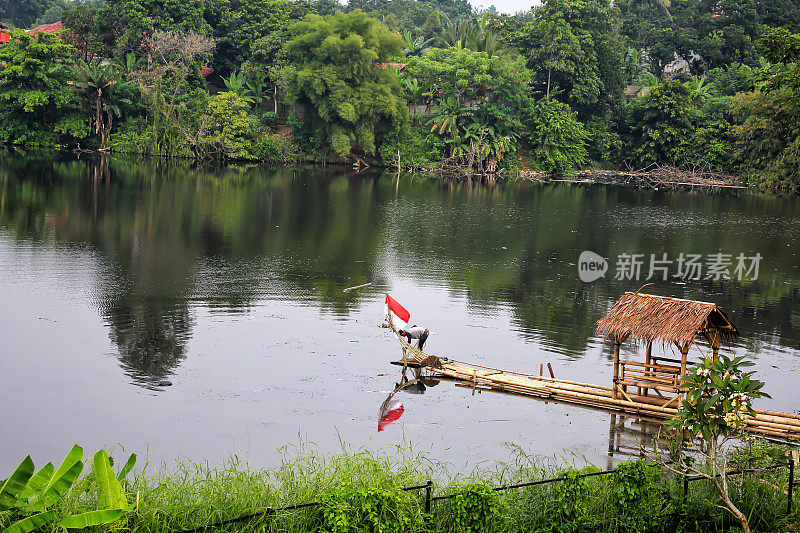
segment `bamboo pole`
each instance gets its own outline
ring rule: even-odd
[[[619,376],[619,362],[620,342],[618,337],[615,337],[614,350],[614,366],[613,385],[613,398],[616,399],[618,395],[617,391],[618,387],[617,383]]]
[[[646,364],[648,365],[652,365],[652,341],[647,342],[646,351]],[[645,395],[649,394],[648,393],[648,388],[646,387],[641,391]]]
[[[760,414],[790,418],[794,418],[800,420],[800,414],[790,413],[784,413],[767,410],[763,410],[753,409],[756,413]]]
[[[478,381],[490,385],[493,383],[524,389],[537,390],[548,395],[558,395],[571,396],[604,404],[630,407],[636,410],[640,409],[658,412],[669,415],[676,413],[677,409],[665,409],[657,405],[638,403],[631,400],[623,400],[605,397],[590,393],[581,392],[574,389],[542,387],[535,387],[525,386],[517,382],[513,382],[505,379],[496,379],[477,377]]]

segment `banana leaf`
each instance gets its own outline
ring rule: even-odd
[[[126,463],[120,471],[116,478],[120,481],[123,481],[134,466],[136,462],[137,458],[136,454],[131,454]]]
[[[55,511],[46,511],[25,518],[14,523],[3,531],[2,533],[29,533],[38,529],[52,521],[55,515]]]
[[[82,461],[83,455],[83,450],[79,445],[74,445],[52,477],[42,492],[41,496],[33,498],[30,504],[33,510],[42,510],[56,503],[69,489],[74,483],[82,471],[84,466]]]
[[[0,510],[6,510],[18,506],[18,498],[25,488],[34,471],[34,464],[29,454],[20,464],[4,483],[0,489]]]
[[[22,500],[26,501],[33,496],[42,491],[51,479],[54,471],[54,466],[52,463],[48,463],[34,474],[30,479],[19,497]]]
[[[121,509],[105,509],[101,510],[91,511],[79,514],[66,516],[58,524],[66,529],[81,529],[86,527],[107,524],[117,520],[123,515],[125,511]]]
[[[98,509],[121,509],[127,507],[127,502],[120,482],[115,476],[108,456],[106,450],[99,450],[94,457],[94,472],[97,484],[98,504]]]

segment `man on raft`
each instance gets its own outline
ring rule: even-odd
[[[418,341],[417,348],[421,351],[423,351],[423,346],[425,342],[429,335],[429,330],[424,328],[414,325],[409,328],[405,329],[401,329],[398,331],[398,335],[407,337],[408,342],[410,345],[413,339],[419,339]]]

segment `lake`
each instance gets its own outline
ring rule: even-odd
[[[347,447],[392,452],[399,446],[422,450],[458,469],[510,457],[510,442],[528,452],[554,457],[582,457],[601,466],[629,452],[658,429],[629,418],[622,427],[607,413],[486,392],[479,394],[443,381],[420,394],[396,393],[403,415],[378,431],[379,409],[400,380],[400,370],[388,363],[401,357],[399,344],[381,324],[386,291],[411,311],[411,321],[432,330],[425,351],[479,364],[535,373],[549,361],[556,377],[611,385],[612,346],[595,333],[595,324],[624,292],[652,282],[645,292],[719,303],[743,334],[721,353],[749,354],[772,399],[759,400],[758,407],[797,412],[800,398],[800,200],[740,192],[669,191],[601,186],[450,180],[333,168],[194,168],[183,164],[116,159],[81,161],[0,156],[0,421],[0,472],[8,472],[29,452],[37,464],[60,459],[74,442],[90,450],[112,445],[167,464],[177,458],[218,463],[235,453],[260,466],[278,462],[281,447],[312,446],[328,454]],[[604,277],[582,282],[578,256],[590,250],[609,262]],[[624,345],[623,357],[642,360],[643,352]],[[703,270],[688,276],[691,256]]]

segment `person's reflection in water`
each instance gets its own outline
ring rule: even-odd
[[[404,412],[404,406],[402,402],[394,397],[401,390],[411,394],[424,394],[429,386],[433,386],[439,383],[434,379],[426,379],[421,376],[421,368],[412,369],[414,372],[414,378],[409,381],[404,368],[400,383],[395,383],[395,388],[381,405],[379,412],[378,431],[383,431],[386,426],[399,419]]]

